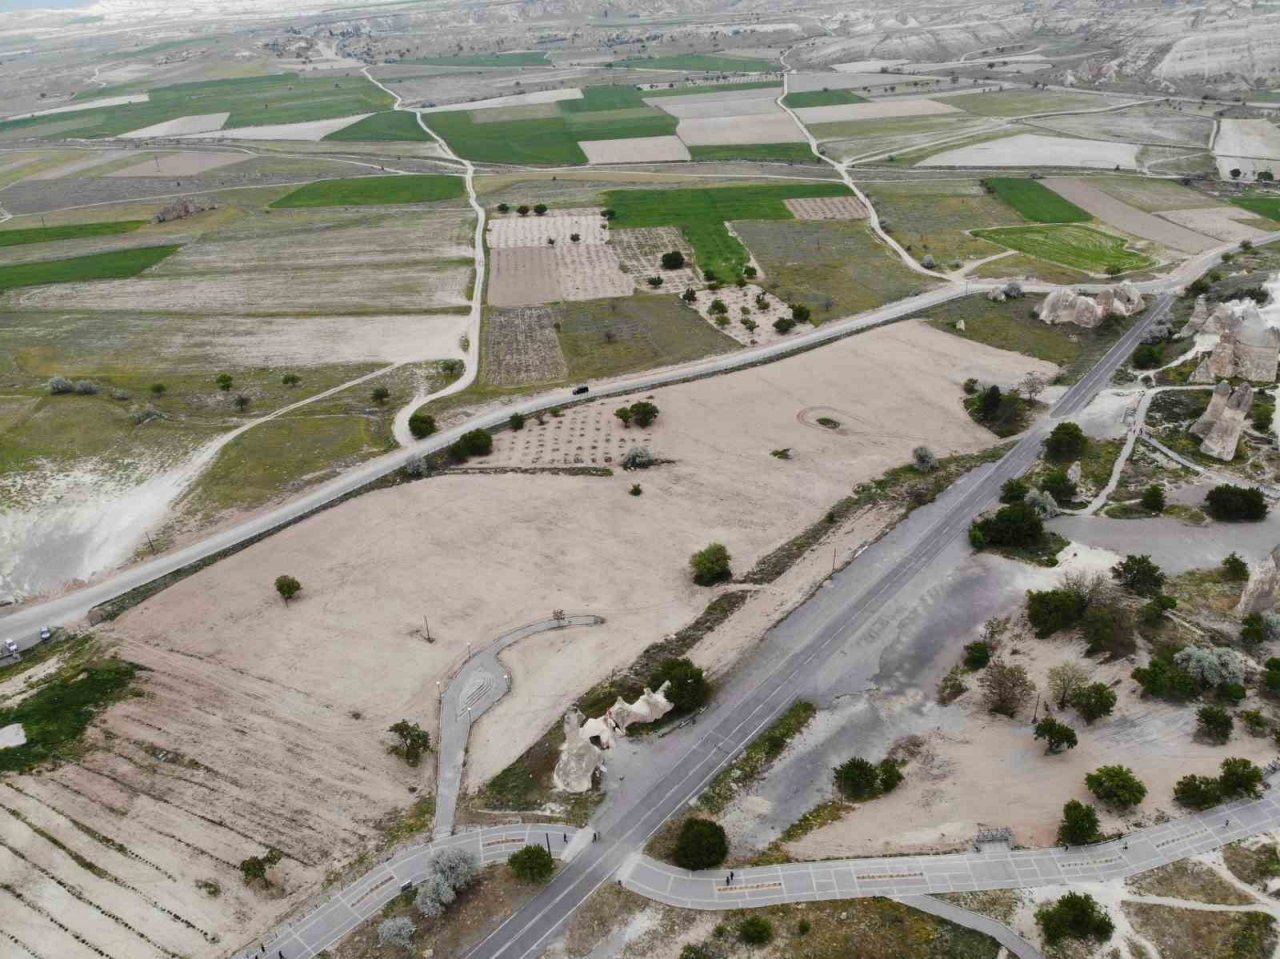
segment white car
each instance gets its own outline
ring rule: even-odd
[[[19,652],[19,648],[16,643],[16,642],[11,639],[6,639],[4,642],[4,646],[6,655],[17,656]]]
[[[46,641],[51,638],[52,632],[50,627],[47,626],[42,628],[39,635],[41,641]]]

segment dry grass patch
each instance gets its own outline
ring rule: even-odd
[[[797,220],[858,220],[866,218],[867,212],[861,201],[855,196],[851,195],[846,197],[804,198],[791,198],[783,201]]]
[[[1192,860],[1181,860],[1133,877],[1126,883],[1131,892],[1142,895],[1184,899],[1197,902],[1226,905],[1252,905],[1255,900],[1218,875],[1212,868]]]
[[[564,381],[568,376],[568,368],[556,334],[557,313],[547,307],[533,306],[515,309],[490,311],[483,326],[482,377],[487,384],[499,386],[517,386],[535,383]]]
[[[694,257],[693,249],[677,227],[652,227],[647,228],[622,229],[611,231],[611,243],[617,254],[621,269],[632,276],[640,289],[650,289],[646,281],[650,276],[661,276],[664,282],[661,288],[664,292],[681,291],[701,283],[692,265]],[[678,251],[684,255],[686,266],[670,271],[662,267],[661,260],[663,253]]]
[[[629,296],[635,291],[635,283],[632,277],[622,271],[618,256],[612,245],[567,243],[555,247],[555,266],[560,299],[574,301]]]
[[[1146,903],[1126,902],[1121,906],[1137,932],[1157,946],[1162,959],[1205,959],[1211,957],[1226,959],[1264,959],[1270,955],[1276,941],[1275,921],[1264,912],[1219,912],[1183,909]]]
[[[1262,887],[1270,880],[1280,875],[1280,849],[1275,842],[1259,838],[1226,845],[1222,850],[1223,859],[1227,867],[1238,879],[1252,886]]]

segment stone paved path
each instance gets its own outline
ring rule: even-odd
[[[467,744],[471,725],[510,691],[510,678],[498,659],[498,653],[520,640],[550,630],[603,624],[604,618],[592,615],[576,615],[545,620],[522,626],[502,634],[469,658],[447,684],[441,698],[440,730],[437,757],[436,807],[433,834],[438,840],[452,834],[457,800],[461,786]]]

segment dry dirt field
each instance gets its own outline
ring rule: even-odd
[[[691,156],[685,144],[676,136],[656,136],[605,140],[579,141],[578,145],[586,156],[591,164],[639,163],[689,161]]]
[[[1130,235],[1151,240],[1178,251],[1189,254],[1202,252],[1217,245],[1214,239],[1175,223],[1167,221],[1130,206],[1094,186],[1086,180],[1066,177],[1050,177],[1043,180],[1044,185],[1114,228]]]
[[[1005,167],[1035,166],[1096,168],[1109,170],[1117,168],[1133,169],[1137,167],[1138,148],[1135,144],[1054,137],[1033,134],[1019,134],[1014,136],[965,146],[935,154],[921,161],[917,166],[928,167],[942,166]]]
[[[1264,235],[1263,231],[1240,220],[1255,220],[1255,215],[1250,211],[1235,207],[1218,207],[1162,211],[1160,217],[1199,233],[1226,242],[1237,242],[1254,239]]]
[[[1189,772],[1214,775],[1223,757],[1243,756],[1265,765],[1275,754],[1270,739],[1249,736],[1239,727],[1226,747],[1195,741],[1195,709],[1142,698],[1129,662],[1098,663],[1084,659],[1084,640],[1040,640],[1028,635],[1014,642],[1004,641],[1010,662],[1023,666],[1041,691],[1046,688],[1047,669],[1063,661],[1081,662],[1091,669],[1091,681],[1111,683],[1119,698],[1114,714],[1087,726],[1069,709],[1060,718],[1077,730],[1081,745],[1058,755],[1045,755],[1044,742],[1033,740],[1029,709],[1012,720],[986,713],[974,686],[951,706],[940,709],[938,728],[926,736],[925,752],[907,766],[905,782],[891,794],[853,808],[837,823],[817,829],[786,847],[796,858],[817,859],[837,856],[948,849],[967,845],[978,828],[1011,827],[1019,844],[1031,846],[1053,845],[1063,803],[1073,798],[1097,804],[1084,784],[1084,775],[1101,765],[1128,765],[1149,789],[1146,800],[1131,814],[1120,816],[1097,803],[1103,833],[1181,812],[1171,798],[1175,782]]]
[[[96,150],[86,152],[55,166],[30,175],[26,179],[37,180],[47,180],[63,178],[88,171],[95,167],[107,165],[128,155],[128,151],[120,150]]]
[[[804,136],[792,119],[784,113],[779,112],[775,115],[761,115],[746,117],[727,117],[723,116],[695,119],[682,119],[677,126],[677,136],[689,146],[804,142]]]
[[[635,280],[621,270],[618,254],[611,245],[566,243],[555,248],[555,268],[560,292],[559,299],[570,300],[584,300],[630,296],[635,290]]]
[[[947,103],[928,99],[902,99],[871,102],[800,108],[795,111],[797,115],[806,125],[810,124],[919,116],[929,116],[962,112]]]
[[[555,331],[556,313],[540,305],[515,309],[493,310],[487,315],[483,328],[484,340],[482,378],[488,385],[513,386],[535,383],[563,381],[568,375],[568,367]]]
[[[364,114],[330,119],[293,123],[243,127],[185,134],[177,138],[190,140],[215,139],[272,141],[282,140],[319,141],[330,134],[336,132],[367,118],[371,114]]]
[[[134,165],[106,174],[112,177],[194,176],[213,170],[243,162],[250,158],[244,154],[212,152],[184,152],[160,154],[152,160],[145,160]]]
[[[556,245],[569,244],[571,235],[578,234],[580,244],[594,245],[608,242],[607,222],[596,209],[578,209],[574,210],[559,210],[540,216],[533,215],[521,216],[515,213],[493,214],[487,223],[486,231],[489,248],[496,250],[517,247],[533,247],[548,246],[548,239],[554,240]]]
[[[853,195],[845,197],[805,198],[787,199],[783,202],[797,220],[851,220],[866,219],[867,212],[860,200]]]
[[[154,137],[165,137],[208,132],[220,130],[231,114],[224,112],[220,113],[183,116],[122,134],[120,139],[144,139]]]
[[[1218,134],[1212,145],[1220,176],[1227,179],[1232,168],[1241,169],[1246,179],[1252,179],[1259,170],[1274,171],[1280,164],[1280,129],[1267,119],[1224,119],[1219,122]]]
[[[529,306],[553,302],[560,298],[560,289],[556,269],[556,251],[548,246],[538,246],[496,248],[489,255],[489,279],[487,287],[487,301],[495,307]]]
[[[778,91],[769,89],[750,90],[679,97],[652,98],[647,102],[682,120],[770,115],[775,116],[785,115],[776,102]]]
[[[663,291],[681,290],[701,284],[692,265],[694,256],[692,248],[680,230],[674,226],[615,230],[610,232],[611,244],[617,254],[622,270],[633,277],[638,288],[642,290],[650,289],[646,281],[649,276],[661,275],[664,280]],[[661,264],[662,254],[677,250],[685,256],[686,266],[675,270],[664,269]]]

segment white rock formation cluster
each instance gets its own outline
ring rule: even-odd
[[[1251,570],[1249,579],[1236,608],[1236,613],[1242,617],[1254,613],[1266,613],[1274,610],[1280,588],[1280,546],[1276,546],[1263,561]]]
[[[1210,383],[1229,378],[1240,378],[1255,382],[1275,382],[1280,361],[1280,331],[1269,325],[1252,299],[1234,303],[1220,303],[1210,312],[1201,297],[1180,335],[1217,334],[1218,342],[1192,373],[1190,380],[1194,383]]]
[[[1049,294],[1037,309],[1037,314],[1042,321],[1051,325],[1071,324],[1088,329],[1094,329],[1110,316],[1126,317],[1141,312],[1147,304],[1132,283],[1126,282],[1104,289],[1094,298],[1077,293],[1069,288],[1060,288]]]
[[[1224,380],[1215,387],[1210,403],[1203,414],[1191,428],[1192,435],[1202,439],[1201,452],[1225,462],[1231,461],[1235,456],[1240,436],[1244,428],[1245,420],[1252,408],[1254,393],[1253,388],[1246,384],[1234,388]]]
[[[595,773],[602,763],[604,752],[612,747],[617,735],[624,735],[631,725],[653,722],[670,712],[674,705],[665,696],[669,683],[665,683],[656,691],[646,689],[634,703],[627,703],[620,696],[603,716],[587,720],[575,709],[571,709],[564,717],[565,742],[553,773],[553,782],[557,790],[573,793],[586,792],[591,788]]]

